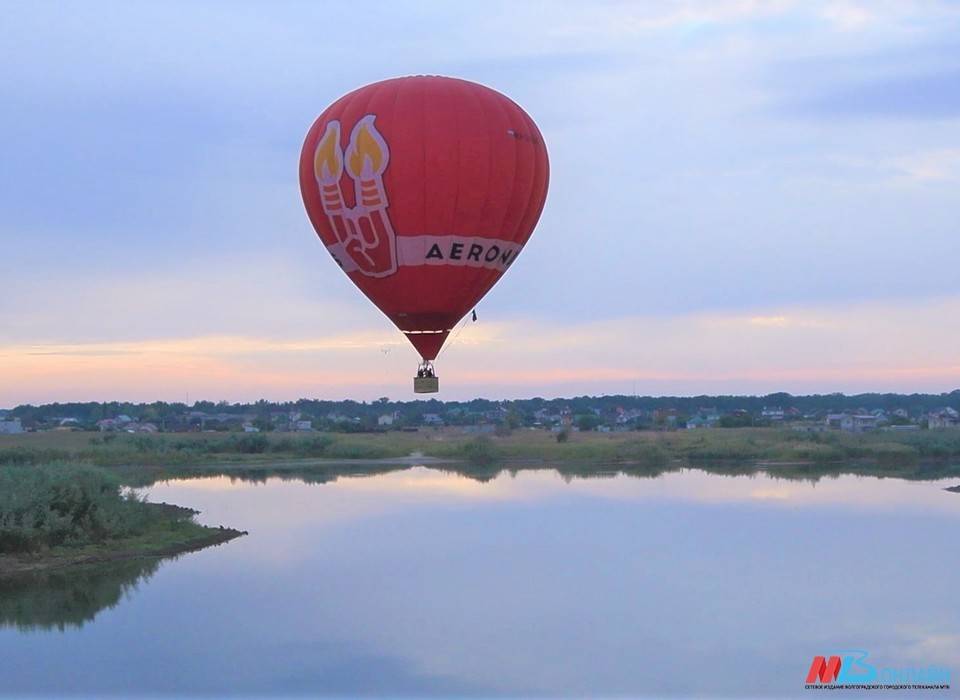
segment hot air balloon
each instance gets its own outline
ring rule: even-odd
[[[414,383],[417,393],[438,391],[438,381],[432,364],[452,329],[478,302],[514,262],[537,224],[546,198],[549,164],[543,138],[531,118],[513,101],[490,88],[463,80],[430,75],[385,80],[362,87],[338,99],[317,118],[306,136],[300,160],[300,186],[307,213],[322,243],[351,280],[406,336],[422,357]]]

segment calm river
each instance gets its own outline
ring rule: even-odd
[[[848,476],[808,482],[766,476],[720,476],[689,469],[651,478],[619,476],[565,480],[552,470],[504,472],[486,483],[435,469],[417,467],[374,476],[343,477],[323,485],[271,478],[260,484],[219,477],[161,482],[147,489],[151,499],[198,508],[201,521],[249,530],[249,536],[218,547],[153,564],[137,562],[51,578],[44,586],[0,590],[0,695],[131,695],[652,696],[820,696],[803,686],[813,656],[864,649],[875,667],[950,667],[954,690],[921,692],[922,697],[948,697],[960,688],[960,494],[943,490],[957,480],[921,482]],[[913,697],[909,692],[886,691],[884,697]]]

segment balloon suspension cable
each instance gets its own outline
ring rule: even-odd
[[[437,356],[437,359],[450,347],[456,343],[456,341],[464,327],[470,319],[471,320],[476,323],[477,317],[475,308],[470,315],[464,317],[457,328],[449,343],[445,344],[441,349]]]

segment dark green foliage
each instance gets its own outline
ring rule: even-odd
[[[45,464],[58,461],[63,460],[69,457],[69,453],[60,450],[52,449],[40,449],[20,447],[14,447],[12,448],[0,449],[0,466],[32,465],[39,464]]]
[[[498,460],[499,456],[499,452],[491,439],[482,436],[474,439],[462,445],[460,451],[462,457],[472,463],[479,464],[487,464]]]
[[[157,517],[134,496],[122,493],[117,478],[93,467],[55,466],[0,466],[0,553],[28,552],[66,544],[87,544],[141,533]]]
[[[569,432],[565,429],[556,434],[556,443],[564,443],[568,442],[569,438]]]
[[[236,452],[243,454],[261,454],[267,451],[269,444],[268,438],[264,435],[257,433],[251,433],[230,437]]]
[[[600,417],[594,414],[584,414],[576,416],[575,421],[578,428],[582,431],[592,431],[602,424],[602,421]]]
[[[725,415],[720,418],[719,427],[724,428],[734,428],[753,427],[755,420],[752,415],[744,413],[745,414],[735,414]]]
[[[334,443],[334,439],[327,435],[312,435],[306,438],[297,439],[285,438],[273,444],[271,447],[272,452],[293,454],[298,456],[307,457],[326,457],[330,449]]]
[[[646,440],[633,440],[619,444],[617,448],[616,459],[636,463],[648,467],[659,467],[667,464],[670,460],[670,454],[656,443]]]

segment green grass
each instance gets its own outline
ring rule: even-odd
[[[165,469],[196,466],[219,468],[264,465],[301,460],[363,460],[400,458],[415,452],[431,457],[479,463],[505,461],[634,463],[656,466],[679,460],[687,462],[724,461],[807,462],[826,464],[862,459],[882,465],[899,465],[960,457],[960,431],[927,431],[854,435],[836,432],[807,433],[767,428],[745,428],[666,432],[571,433],[568,440],[560,443],[550,431],[517,429],[512,434],[478,437],[452,429],[428,429],[415,433],[396,432],[367,434],[277,433],[236,434],[206,433],[144,435],[72,433],[56,432],[0,437],[0,465],[39,465],[55,461],[90,464],[114,469],[124,467],[153,467]]]
[[[54,464],[38,466],[0,466],[0,555],[27,555],[41,553],[48,559],[94,557],[121,547],[143,552],[175,549],[215,530],[198,525],[192,519],[193,512],[186,509],[146,503],[120,486],[120,477],[96,467]]]

